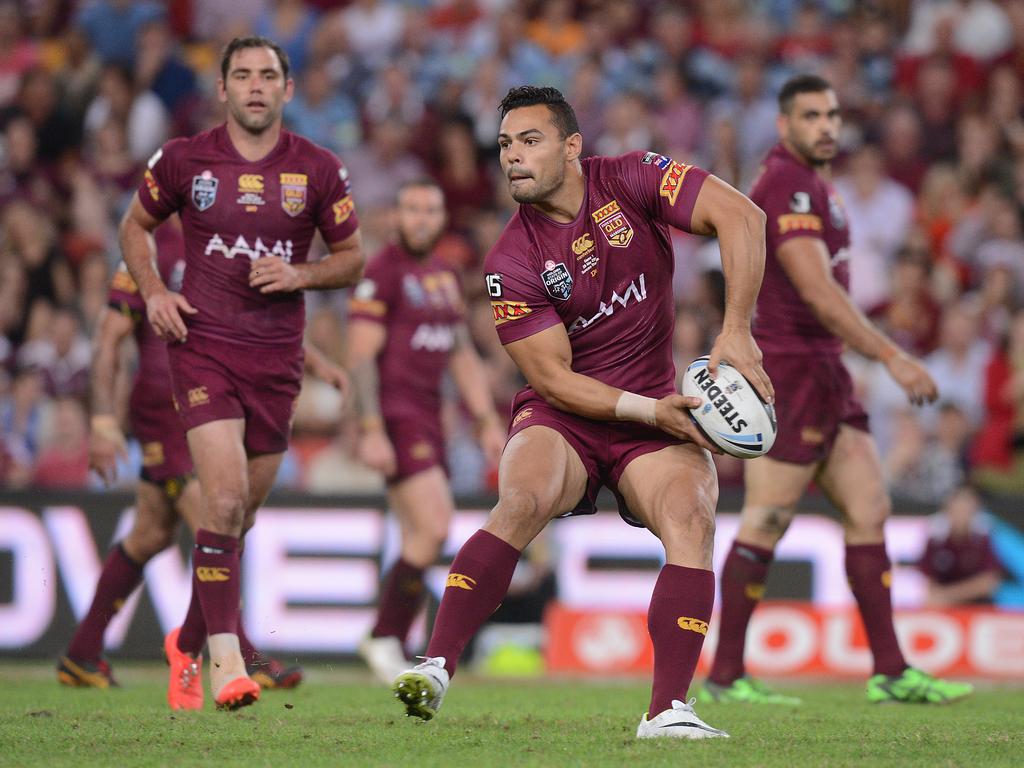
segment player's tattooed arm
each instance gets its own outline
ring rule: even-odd
[[[346,365],[351,376],[354,405],[359,418],[360,432],[357,454],[363,463],[387,476],[393,474],[396,468],[396,459],[393,447],[386,433],[380,407],[380,389],[377,359],[387,341],[387,329],[383,324],[366,320],[354,319],[349,322]]]
[[[89,464],[107,486],[116,479],[117,459],[126,457],[126,442],[117,417],[117,387],[122,343],[132,332],[134,323],[131,317],[106,306],[100,316],[92,342],[93,358],[90,373],[91,420],[90,425]]]
[[[181,313],[193,314],[197,312],[182,295],[169,291],[156,270],[155,261],[156,250],[152,232],[162,222],[146,212],[136,195],[121,221],[119,236],[123,259],[146,304],[147,317],[157,334],[164,340],[182,341],[187,335],[187,329]]]
[[[264,257],[253,262],[250,267],[249,284],[264,294],[293,292],[300,290],[327,290],[347,287],[353,285],[361,279],[365,263],[360,233],[358,230],[345,240],[329,244],[329,254],[319,261],[296,264],[291,264],[276,256]]]
[[[765,213],[747,197],[716,177],[710,175],[702,185],[695,204],[691,221],[691,231],[697,234],[717,234],[726,286],[726,304],[722,331],[711,350],[709,368],[713,373],[721,359],[726,360],[740,371],[757,389],[766,401],[773,402],[775,390],[762,366],[762,355],[751,334],[750,325],[764,271],[765,257]]]
[[[455,327],[455,344],[449,363],[449,368],[464,403],[476,422],[478,440],[487,460],[494,466],[500,459],[506,438],[506,432],[496,411],[483,364],[474,347],[468,328],[462,324]]]
[[[817,238],[808,236],[789,239],[779,247],[777,257],[787,276],[803,300],[826,329],[841,339],[849,346],[869,359],[878,360],[887,366],[890,373],[914,404],[934,401],[938,395],[937,386],[923,364],[904,352],[868,319],[833,276],[830,257],[824,242]]]
[[[687,409],[700,406],[701,399],[674,394],[657,400],[610,386],[596,379],[573,371],[571,344],[564,325],[558,324],[504,346],[535,391],[554,407],[591,419],[605,421],[635,421],[653,426],[680,439],[693,442],[709,450],[722,453],[699,432]]]

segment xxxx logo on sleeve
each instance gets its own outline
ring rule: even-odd
[[[195,571],[197,579],[202,582],[221,582],[228,581],[230,577],[230,569],[226,567],[198,566]]]
[[[685,177],[692,166],[673,161],[663,176],[659,191],[659,195],[667,199],[670,205],[674,206],[676,202]]]
[[[678,617],[677,624],[681,629],[695,632],[706,636],[708,630],[708,626],[707,622],[695,618],[687,617]]]
[[[532,309],[524,302],[512,301],[492,301],[491,303],[494,320],[496,326],[525,317],[532,313]]]
[[[472,578],[462,574],[454,573],[449,573],[446,582],[446,588],[453,587],[470,591],[472,591],[477,582]]]

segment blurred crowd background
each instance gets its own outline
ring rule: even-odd
[[[745,191],[775,138],[776,91],[788,75],[811,70],[832,80],[844,110],[842,156],[835,173],[852,225],[852,293],[857,303],[907,350],[924,358],[943,392],[936,406],[912,410],[880,366],[850,357],[896,497],[936,505],[968,477],[995,494],[1024,493],[1024,0],[815,0],[677,0],[670,2],[595,0],[404,0],[193,0],[145,1],[0,0],[0,488],[97,487],[87,468],[89,340],[119,258],[115,229],[151,154],[170,137],[195,133],[224,119],[216,94],[220,47],[234,35],[256,33],[278,40],[290,55],[297,92],[284,113],[288,127],[337,152],[349,168],[369,254],[391,238],[393,193],[401,181],[428,173],[446,192],[451,224],[439,250],[464,276],[469,324],[488,369],[496,400],[504,410],[521,381],[496,338],[480,272],[482,259],[514,209],[496,164],[497,103],[509,87],[524,83],[557,85],[575,106],[588,154],[654,150],[706,168]],[[381,489],[380,480],[353,460],[355,421],[342,416],[337,392],[313,380],[305,388],[280,485],[315,492],[357,492]],[[676,233],[677,361],[684,363],[708,350],[720,323],[723,283],[715,242]],[[456,493],[486,492],[495,482],[473,442],[472,423],[452,396],[444,416],[451,438],[450,464]],[[333,359],[343,359],[346,295],[309,295],[309,338]],[[739,462],[720,462],[723,485],[740,484]],[[133,485],[141,457],[135,446],[120,481]]]

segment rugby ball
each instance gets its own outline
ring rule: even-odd
[[[687,368],[682,379],[682,395],[700,398],[701,405],[690,410],[692,418],[707,438],[726,453],[739,458],[755,458],[766,454],[775,443],[777,424],[773,406],[763,401],[756,390],[739,371],[724,361],[720,364],[714,379],[708,369],[709,356],[705,355],[694,360]]]

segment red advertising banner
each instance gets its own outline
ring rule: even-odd
[[[746,665],[751,675],[768,676],[784,675],[865,677],[871,673],[871,659],[862,623],[855,608],[823,608],[800,602],[767,602],[757,608],[748,631]],[[904,610],[895,612],[896,629],[909,662],[933,674],[1024,680],[1024,614],[981,608]],[[649,674],[654,659],[643,611],[574,610],[558,604],[551,606],[546,615],[547,644],[546,661],[550,672],[609,675]],[[706,673],[717,642],[717,616],[712,620],[697,674]]]

